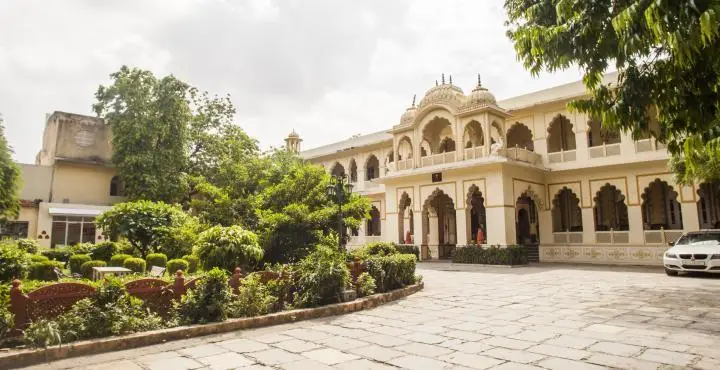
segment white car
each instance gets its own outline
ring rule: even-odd
[[[685,233],[664,253],[663,262],[667,275],[677,276],[679,272],[699,272],[720,273],[720,230],[705,230]]]

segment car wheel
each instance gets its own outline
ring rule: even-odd
[[[665,271],[668,276],[678,276],[679,272],[674,270],[668,269],[666,267]]]

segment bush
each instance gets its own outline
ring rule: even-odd
[[[96,244],[90,253],[93,259],[97,260],[101,260],[109,262],[112,256],[121,253],[118,249],[117,243],[110,241],[106,241]]]
[[[311,307],[319,305],[334,303],[342,301],[343,293],[345,289],[350,283],[350,274],[343,254],[329,247],[323,246],[318,246],[316,250],[301,260],[297,268],[297,283],[294,302],[300,307]]]
[[[452,263],[467,263],[497,265],[520,265],[527,264],[527,250],[521,246],[511,245],[506,247],[494,246],[487,247],[477,246],[467,246],[455,249],[452,258]]]
[[[219,268],[213,268],[202,278],[195,289],[189,290],[175,306],[174,312],[181,324],[191,324],[224,321],[228,315],[228,306],[232,299],[232,293],[229,286],[227,273]]]
[[[148,254],[146,258],[147,263],[147,267],[150,268],[153,266],[162,267],[166,267],[167,263],[168,260],[166,255],[162,253],[151,253],[153,254]]]
[[[272,308],[271,309],[272,312],[276,312],[284,310],[291,306],[293,299],[293,282],[292,277],[294,274],[294,265],[284,264],[276,264],[271,266],[267,266],[267,270],[278,274],[279,278],[270,280],[266,282],[266,286],[270,294],[277,299]]]
[[[182,257],[182,259],[187,261],[188,263],[188,273],[195,273],[197,270],[199,263],[199,259],[197,256],[193,255],[186,255]]]
[[[121,267],[124,265],[124,261],[130,258],[133,258],[133,256],[128,254],[119,254],[112,256],[109,262],[109,266],[116,267]]]
[[[19,239],[15,241],[15,242],[18,248],[26,252],[27,253],[33,254],[37,253],[40,247],[40,245],[38,241],[34,239]]]
[[[413,255],[405,254],[398,254],[387,256],[374,256],[367,259],[365,263],[367,273],[372,276],[376,284],[377,291],[384,292],[404,287],[414,283],[414,275],[416,264],[416,260]]]
[[[178,259],[185,255],[192,253],[192,248],[195,245],[199,235],[205,228],[196,217],[187,216],[182,220],[180,220],[178,226],[173,226],[163,230],[164,237],[157,242],[161,245],[160,250],[167,255],[169,259]]]
[[[84,278],[91,279],[92,277],[93,267],[104,267],[108,264],[104,261],[97,260],[94,260],[83,263],[80,268],[80,272],[83,276]]]
[[[31,262],[38,262],[49,261],[49,258],[43,255],[39,254],[32,254],[29,256]]]
[[[4,282],[8,282],[16,278],[20,279],[24,278],[31,262],[28,254],[13,244],[5,243],[0,244],[0,281]]]
[[[350,256],[352,259],[361,261],[366,259],[372,256],[381,256],[392,255],[398,253],[398,252],[394,244],[389,242],[374,242],[368,244],[364,246],[351,251]]]
[[[142,273],[146,271],[146,261],[141,258],[138,258],[133,257],[126,259],[123,264],[123,267],[127,268],[136,273]]]
[[[34,262],[30,264],[28,275],[28,279],[47,281],[53,281],[58,279],[57,275],[54,271],[55,268],[62,268],[64,264],[58,261],[49,261],[38,262]]]
[[[278,300],[278,298],[272,296],[266,285],[262,283],[259,274],[254,273],[241,280],[238,294],[231,302],[229,308],[229,317],[249,317],[267,314]]]
[[[412,254],[416,256],[416,260],[419,260],[420,256],[420,250],[418,246],[417,245],[407,244],[396,244],[395,247],[400,254]]]
[[[7,304],[3,304],[5,305],[0,306],[0,344],[7,337],[10,332],[14,327],[14,317],[7,308]]]
[[[356,281],[356,289],[358,297],[362,297],[373,294],[376,290],[376,286],[375,279],[371,275],[366,272],[362,272],[358,277]]]
[[[171,277],[174,274],[179,270],[181,270],[184,272],[188,272],[189,262],[183,259],[172,259],[167,262],[167,266],[166,270]]]
[[[198,256],[205,270],[217,267],[230,271],[239,266],[244,268],[253,267],[263,258],[263,250],[258,244],[258,238],[253,232],[246,230],[239,226],[231,226],[227,227],[219,226],[215,226],[201,233],[194,248],[194,254]]]
[[[70,250],[66,247],[55,247],[57,248],[42,250],[40,253],[45,256],[51,260],[54,260],[63,262],[67,262],[72,254]]]
[[[85,243],[79,243],[71,246],[65,247],[65,252],[66,250],[69,254],[68,259],[70,258],[69,257],[75,254],[90,254],[95,247],[95,244],[87,242]]]
[[[74,273],[80,273],[80,269],[81,267],[84,263],[92,260],[90,256],[86,254],[77,254],[71,256],[68,264],[71,272]]]

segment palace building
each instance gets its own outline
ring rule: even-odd
[[[685,230],[716,228],[720,225],[720,183],[706,183],[693,186],[678,186],[667,168],[669,156],[664,146],[648,134],[635,141],[629,134],[603,130],[599,119],[567,110],[567,102],[587,95],[581,81],[499,101],[480,81],[468,93],[444,79],[428,90],[419,102],[407,108],[394,126],[382,131],[299,152],[303,158],[323,166],[333,175],[347,176],[356,191],[372,200],[371,219],[351,238],[350,245],[360,245],[373,241],[411,242],[422,246],[423,258],[448,259],[453,250],[477,242],[490,245],[525,245],[533,261],[629,264],[660,264],[668,243],[676,239]],[[289,149],[299,151],[299,137],[294,131],[286,140]],[[617,74],[604,75],[604,84],[615,81]]]

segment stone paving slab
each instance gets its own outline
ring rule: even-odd
[[[419,264],[419,273],[424,275],[425,289],[408,298],[370,310],[339,316],[171,342],[147,347],[63,360],[32,367],[36,369],[99,369],[104,370],[171,369],[334,369],[515,369],[662,369],[682,368],[720,369],[720,277],[668,277],[659,269],[619,267],[543,265],[519,269],[500,269],[463,266],[461,270],[444,263]]]

